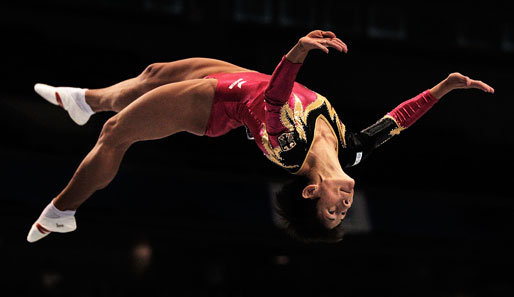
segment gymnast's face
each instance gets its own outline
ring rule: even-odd
[[[353,202],[355,180],[346,175],[345,177],[341,177],[323,180],[318,184],[312,184],[307,186],[302,193],[303,197],[309,199],[319,198],[317,205],[317,213],[318,217],[325,227],[332,229],[339,225],[345,217]]]

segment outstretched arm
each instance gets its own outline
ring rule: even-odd
[[[422,116],[437,102],[445,95],[451,91],[457,89],[479,89],[485,92],[494,93],[494,89],[481,81],[471,79],[468,77],[456,72],[451,74],[445,79],[429,90],[427,90],[415,97],[402,103],[390,112],[387,115],[395,119],[400,129],[408,128]]]
[[[438,100],[451,91],[457,89],[469,89],[473,88],[482,90],[482,91],[490,93],[494,93],[494,89],[488,85],[483,82],[478,80],[474,80],[457,72],[450,74],[447,78],[429,90],[433,96]]]
[[[320,49],[327,53],[330,47],[334,48],[339,51],[347,52],[347,47],[341,40],[336,37],[334,33],[327,31],[316,30],[299,39],[297,43],[283,58],[274,71],[269,84],[265,92],[266,112],[266,120],[267,130],[270,135],[277,135],[285,131],[280,119],[280,110],[290,97],[297,74],[309,51],[315,49]]]
[[[376,148],[388,140],[413,124],[420,118],[436,103],[445,95],[451,91],[457,89],[478,89],[488,93],[494,93],[494,89],[481,81],[471,79],[459,73],[452,73],[445,79],[433,87],[408,100],[403,102],[374,124],[358,133],[347,133],[346,137],[348,146],[355,154],[347,154],[344,160],[340,160],[345,168],[357,164],[372,152]]]

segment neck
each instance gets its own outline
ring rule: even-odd
[[[345,175],[339,162],[337,149],[338,143],[337,139],[333,134],[331,129],[326,122],[318,118],[316,125],[316,135],[311,148],[308,154],[304,165],[298,174],[307,176],[312,182],[317,183],[323,181],[324,179],[336,177],[343,175]]]

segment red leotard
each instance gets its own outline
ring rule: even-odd
[[[305,125],[301,120],[294,121],[295,116],[300,118],[314,101],[322,102],[325,98],[294,81],[302,64],[291,63],[284,57],[275,70],[272,76],[256,72],[222,73],[209,75],[205,78],[214,78],[218,80],[212,110],[206,132],[207,136],[216,137],[224,134],[233,129],[243,125],[247,127],[254,138],[257,145],[269,159],[287,169],[297,171],[301,165],[297,160],[290,165],[282,159],[281,154],[284,150],[292,149],[296,144],[294,140],[284,139],[281,146],[279,137],[284,133],[295,131]],[[311,142],[312,138],[305,141]]]

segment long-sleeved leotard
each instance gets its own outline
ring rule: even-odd
[[[377,147],[404,129],[410,126],[437,102],[428,90],[401,104],[373,125],[357,133],[348,131],[327,99],[321,95],[295,82],[296,76],[302,64],[291,63],[284,56],[271,76],[256,72],[222,73],[206,76],[218,80],[211,114],[205,135],[214,137],[222,135],[235,128],[244,125],[253,136],[258,146],[269,159],[292,173],[299,171],[305,160],[314,138],[316,120],[320,117],[328,123],[339,142],[338,152],[341,165],[346,168],[357,164]]]

